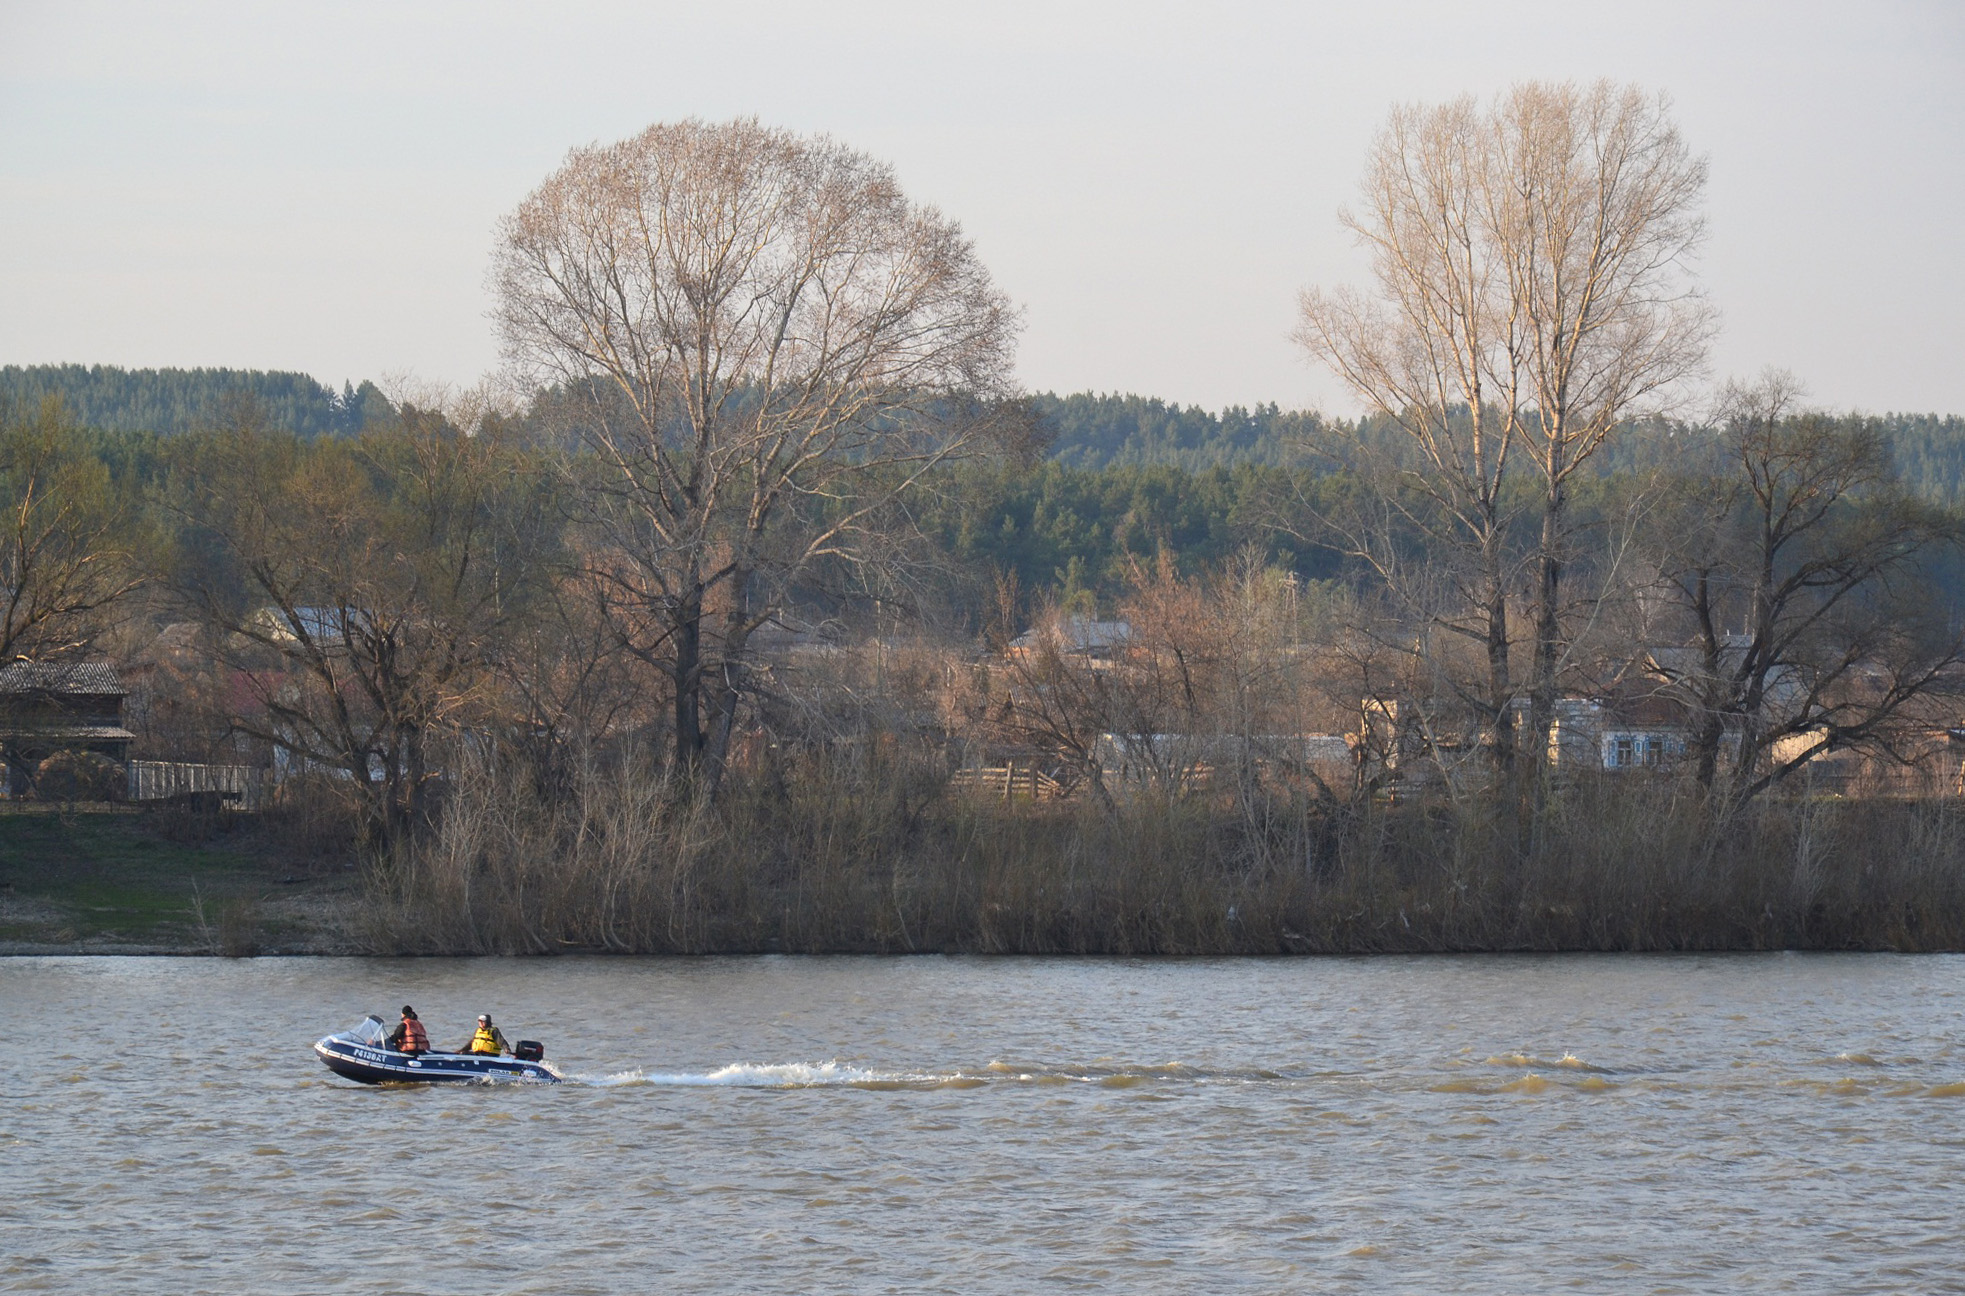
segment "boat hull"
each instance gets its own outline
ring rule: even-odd
[[[340,1036],[328,1036],[313,1046],[322,1063],[338,1075],[364,1083],[418,1083],[456,1081],[479,1082],[517,1081],[557,1083],[564,1078],[550,1063],[497,1056],[431,1052],[418,1055],[409,1055]]]

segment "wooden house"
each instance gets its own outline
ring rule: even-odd
[[[40,663],[22,661],[0,667],[0,747],[6,766],[4,790],[7,795],[20,795],[30,788],[34,770],[48,757],[63,751],[95,753],[126,764],[135,735],[124,724],[124,707],[127,691],[113,667],[105,662]]]

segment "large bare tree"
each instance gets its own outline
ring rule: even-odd
[[[817,565],[855,563],[884,513],[936,466],[1000,429],[992,402],[1010,392],[1016,316],[954,221],[906,199],[889,168],[826,137],[801,137],[747,120],[713,123],[659,124],[618,144],[577,149],[504,223],[493,270],[507,355],[525,377],[554,385],[572,410],[589,454],[590,519],[606,555],[593,568],[617,592],[627,646],[662,668],[674,686],[674,758],[709,792],[718,784],[750,673],[752,635],[776,615]]]
[[[1507,322],[1483,225],[1486,128],[1471,98],[1442,106],[1397,108],[1376,141],[1364,176],[1364,209],[1341,217],[1369,252],[1376,293],[1306,291],[1296,338],[1389,423],[1392,436],[1328,436],[1323,446],[1366,483],[1366,492],[1343,514],[1318,519],[1350,554],[1365,561],[1413,615],[1479,647],[1485,677],[1457,688],[1495,738],[1492,749],[1503,768],[1513,763],[1510,583],[1516,565],[1508,540],[1517,505],[1505,496],[1519,377],[1507,358]],[[1414,539],[1426,567],[1414,570]]]
[[[1403,487],[1432,511],[1420,530],[1465,554],[1464,612],[1434,613],[1443,625],[1482,641],[1488,661],[1486,703],[1499,752],[1507,753],[1507,710],[1518,687],[1510,661],[1508,517],[1509,476],[1525,467],[1539,501],[1541,524],[1531,555],[1530,751],[1545,747],[1565,651],[1563,574],[1572,542],[1569,491],[1573,477],[1617,426],[1699,368],[1712,319],[1686,273],[1703,229],[1697,206],[1707,172],[1672,124],[1664,98],[1600,81],[1587,87],[1526,82],[1482,109],[1472,100],[1396,109],[1373,149],[1364,180],[1365,208],[1344,218],[1371,255],[1375,293],[1305,293],[1298,340],[1404,434],[1407,445],[1396,461]]]

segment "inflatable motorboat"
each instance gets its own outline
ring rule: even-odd
[[[340,1076],[365,1083],[403,1082],[532,1080],[552,1083],[562,1081],[563,1075],[543,1058],[543,1047],[535,1041],[518,1040],[512,1057],[433,1051],[410,1055],[390,1048],[383,1020],[371,1014],[355,1027],[323,1038],[313,1046],[323,1064]]]

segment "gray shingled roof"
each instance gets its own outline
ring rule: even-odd
[[[134,732],[121,726],[105,725],[56,725],[33,726],[0,725],[0,738],[11,739],[29,738],[47,741],[129,741],[135,738]]]
[[[113,667],[108,662],[41,663],[18,661],[0,668],[0,695],[46,694],[93,695],[126,695],[127,691]]]
[[[1088,652],[1128,645],[1133,637],[1131,625],[1125,621],[1102,621],[1075,615],[1061,620],[1055,627],[1065,652]],[[1010,647],[1024,649],[1035,647],[1052,631],[1047,627],[1039,627],[1027,631],[1012,641]]]

